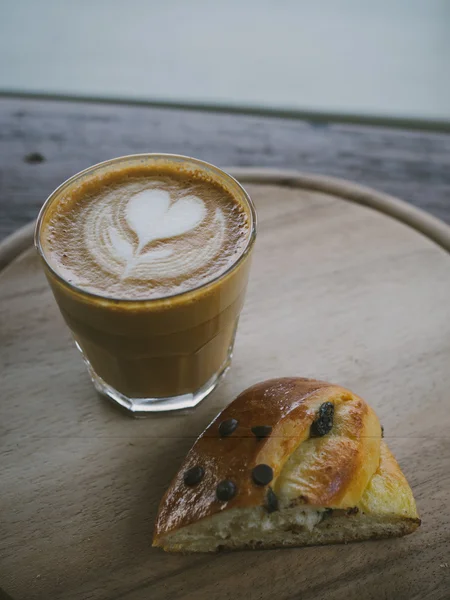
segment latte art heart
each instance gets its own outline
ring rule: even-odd
[[[58,272],[68,281],[83,289],[108,297],[131,299],[148,299],[169,296],[193,289],[216,278],[229,269],[245,249],[250,233],[248,214],[241,203],[217,182],[205,178],[162,170],[155,172],[143,169],[134,172],[125,170],[89,182],[88,188],[81,186],[65,196],[48,219],[47,232],[47,253]]]
[[[94,260],[105,270],[123,279],[130,278],[144,280],[174,278],[199,270],[219,252],[224,239],[225,221],[222,210],[217,206],[213,215],[207,220],[207,209],[202,199],[192,195],[182,197],[173,202],[168,191],[157,189],[149,189],[138,192],[122,203],[94,203],[85,222],[85,242]],[[203,225],[201,236],[195,236],[195,229]],[[190,234],[186,240],[181,238],[186,234]]]
[[[155,240],[169,238],[183,234],[194,228],[204,219],[206,212],[205,206],[202,200],[194,196],[187,196],[180,199],[175,203],[171,204],[170,193],[164,190],[144,190],[136,194],[129,200],[125,210],[127,222],[137,235],[139,242],[138,249],[142,248],[150,242]]]

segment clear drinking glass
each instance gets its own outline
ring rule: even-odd
[[[41,258],[45,273],[61,312],[83,357],[94,385],[99,392],[135,414],[141,414],[194,407],[214,389],[230,364],[237,326],[247,286],[251,255],[256,235],[256,213],[251,199],[243,188],[234,178],[210,164],[188,157],[158,154],[144,154],[121,157],[95,165],[70,178],[52,193],[43,206],[38,217],[35,233],[35,244]],[[210,179],[217,181],[241,203],[247,213],[251,230],[245,250],[227,271],[204,285],[172,296],[148,300],[121,299],[96,295],[68,282],[50,263],[45,254],[43,240],[43,227],[49,207],[61,200],[72,188],[112,170],[137,165],[155,164],[182,169],[184,173],[204,171]]]

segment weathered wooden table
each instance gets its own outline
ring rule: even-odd
[[[39,207],[54,188],[74,173],[95,163],[115,156],[143,152],[168,152],[191,155],[221,166],[260,167],[279,167],[346,178],[375,188],[406,200],[450,223],[450,134],[333,123],[304,121],[255,116],[108,104],[0,98],[0,239],[36,217]]]

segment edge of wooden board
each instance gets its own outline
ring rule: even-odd
[[[293,170],[262,168],[245,168],[232,167],[223,169],[243,183],[276,185],[326,193],[376,210],[409,226],[430,239],[450,253],[450,226],[444,222],[424,211],[400,199],[364,186],[342,179],[326,176],[303,173]],[[34,227],[36,223],[32,222],[19,229],[0,243],[0,271],[6,267],[22,252],[29,248],[33,243]]]

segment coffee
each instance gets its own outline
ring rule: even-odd
[[[251,250],[255,236],[255,216],[252,202],[237,182],[215,167],[194,159],[165,155],[138,155],[101,163],[76,176],[58,188],[43,207],[36,228],[36,243],[42,257],[45,271],[60,309],[87,363],[94,384],[98,390],[133,411],[151,411],[193,406],[212,390],[230,362],[236,329],[246,290]]]
[[[244,251],[250,234],[249,219],[242,204],[220,184],[198,174],[185,175],[174,170],[139,166],[120,169],[84,183],[67,195],[50,209],[43,225],[43,247],[46,257],[55,270],[69,282],[89,292],[104,296],[132,300],[166,297],[199,287],[224,273]]]

